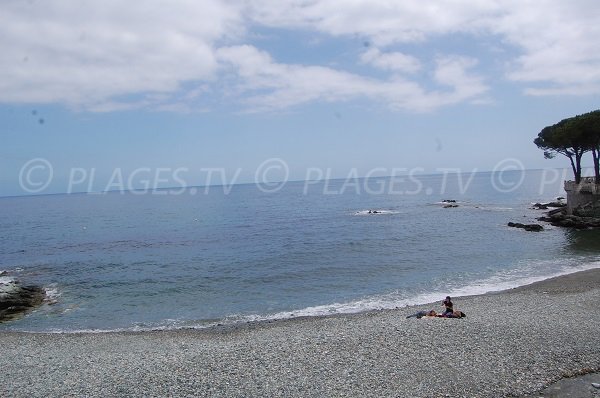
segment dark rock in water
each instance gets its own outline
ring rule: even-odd
[[[509,222],[507,225],[510,227],[520,228],[526,230],[526,231],[537,232],[541,231],[544,229],[542,225],[536,224],[526,224]]]
[[[547,212],[548,216],[552,216],[556,214],[563,213],[564,209],[560,208],[556,209],[554,209]]]
[[[561,208],[566,207],[566,203],[559,201],[554,201],[556,202],[542,203],[536,203],[531,207],[535,209],[546,210],[551,207],[554,208]]]
[[[442,207],[444,208],[455,208],[459,207],[458,205],[454,204],[447,204]]]
[[[446,199],[442,200],[442,203],[456,203],[456,200],[453,200]]]
[[[536,224],[527,224],[529,225],[525,225],[524,229],[527,231],[538,232],[543,230],[544,229],[542,225]]]
[[[10,320],[18,317],[29,310],[42,304],[46,296],[43,288],[38,286],[24,286],[15,280],[12,279],[8,280],[0,281],[0,322]]]
[[[600,228],[600,217],[583,217],[576,215],[569,215],[562,209],[556,209],[546,213],[549,215],[536,219],[539,221],[548,222],[553,226],[569,228],[581,229]]]

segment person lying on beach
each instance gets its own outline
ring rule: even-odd
[[[453,318],[462,318],[466,317],[466,314],[465,313],[461,311],[456,310],[451,312],[450,313],[446,312],[442,314],[438,315],[438,317]]]
[[[415,317],[418,319],[419,319],[425,316],[435,317],[438,316],[438,315],[435,310],[431,310],[429,311],[418,311],[417,313],[410,315],[406,317],[407,319],[410,318]]]
[[[446,312],[438,314],[434,309],[429,311],[419,311],[415,314],[409,315],[405,318],[411,318],[415,317],[420,320],[423,317],[430,317],[451,318],[462,318],[467,317],[465,313],[461,311],[455,311],[448,313]]]

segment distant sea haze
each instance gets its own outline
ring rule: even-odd
[[[573,231],[547,226],[540,233],[507,227],[508,221],[531,223],[544,212],[531,209],[533,203],[555,200],[561,193],[562,180],[549,181],[542,171],[512,172],[499,178],[489,173],[475,173],[467,180],[438,175],[409,179],[371,178],[367,182],[371,190],[359,189],[342,179],[316,183],[290,182],[270,193],[253,184],[235,185],[228,190],[181,190],[176,194],[130,193],[114,192],[98,195],[56,195],[0,198],[0,269],[28,284],[42,284],[57,304],[45,305],[20,320],[0,325],[1,330],[45,331],[56,332],[197,328],[244,321],[360,311],[439,301],[448,295],[459,296],[509,288],[556,275],[600,267],[599,231]],[[445,207],[442,200],[456,200],[457,207]],[[376,189],[392,185],[395,189]]]

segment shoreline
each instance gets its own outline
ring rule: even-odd
[[[428,304],[357,313],[252,322],[241,325],[159,331],[90,333],[60,333],[0,332],[0,343],[5,349],[0,361],[4,372],[0,377],[0,395],[19,396],[51,396],[74,395],[99,396],[115,395],[322,396],[476,396],[480,397],[521,396],[535,393],[561,378],[600,371],[600,348],[597,343],[600,315],[597,299],[600,289],[600,268],[562,276],[499,292],[453,298],[456,308],[468,314],[466,319],[406,319],[407,315],[434,305]]]
[[[283,311],[278,313],[255,316],[259,319],[248,320],[243,316],[238,320],[229,321],[225,318],[205,326],[145,327],[136,330],[132,328],[65,330],[46,331],[24,330],[0,330],[0,334],[5,333],[46,334],[96,334],[129,333],[169,332],[186,331],[207,331],[218,330],[220,332],[264,324],[270,324],[288,321],[334,317],[350,317],[363,314],[398,310],[408,308],[418,308],[429,305],[434,310],[439,300],[396,305],[392,307],[367,308],[354,311],[335,312],[324,314],[319,313],[306,315],[277,316],[281,314],[303,313],[308,309],[328,306],[324,305],[297,310]],[[600,262],[588,264],[597,267],[591,268],[586,267],[566,273],[561,272],[541,279],[531,277],[522,279],[528,283],[516,286],[483,292],[476,292],[472,293],[465,289],[460,292],[453,291],[447,292],[421,294],[415,297],[423,297],[427,298],[450,295],[455,299],[497,294],[528,288],[560,278],[569,279],[569,275],[577,275],[584,272],[600,270]],[[508,285],[517,282],[512,280]],[[335,303],[330,306],[333,306],[341,303]],[[472,285],[472,290],[477,290]]]

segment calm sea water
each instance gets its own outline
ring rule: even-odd
[[[0,325],[0,330],[48,331],[131,330],[166,328],[204,327],[218,323],[359,311],[435,301],[449,295],[464,295],[504,289],[557,275],[600,266],[600,236],[597,231],[572,231],[550,227],[537,234],[505,226],[509,221],[533,222],[542,212],[530,209],[532,202],[553,200],[562,193],[561,182],[548,183],[543,171],[504,173],[502,177],[492,174],[420,176],[409,178],[374,178],[367,180],[337,180],[313,184],[289,182],[278,192],[265,193],[254,184],[175,191],[58,195],[0,198],[0,267],[26,283],[42,284],[58,303],[46,305],[20,320]],[[459,208],[442,208],[442,199],[457,199]]]

